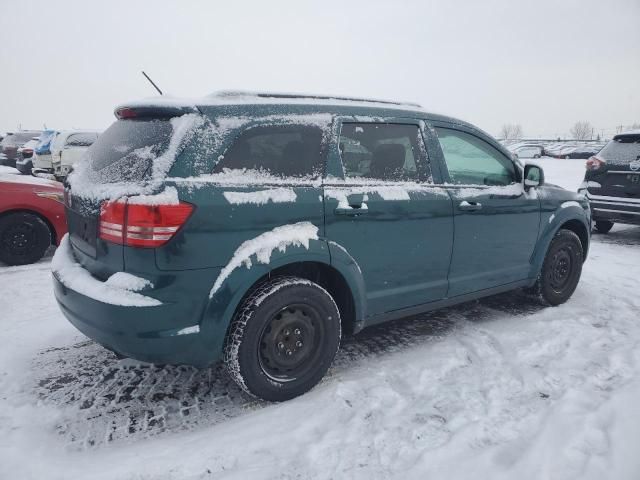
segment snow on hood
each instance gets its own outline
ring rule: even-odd
[[[218,291],[228,276],[236,269],[244,264],[248,270],[252,265],[252,256],[255,255],[257,263],[269,264],[272,253],[276,249],[283,253],[288,246],[302,246],[308,249],[310,240],[318,240],[318,228],[309,222],[300,222],[295,224],[285,225],[277,227],[243,243],[237,248],[228,264],[223,268],[215,282],[210,292],[210,299]]]

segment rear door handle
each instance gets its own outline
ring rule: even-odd
[[[469,202],[465,200],[466,201],[462,201],[459,205],[459,209],[465,211],[477,211],[481,209],[482,209],[482,204],[478,202]]]
[[[337,215],[355,216],[359,216],[368,213],[368,209],[365,204],[360,206],[336,207],[333,212]]]

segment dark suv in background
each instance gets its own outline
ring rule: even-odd
[[[18,156],[18,149],[23,146],[27,142],[37,137],[43,132],[39,131],[20,131],[6,135],[0,143],[0,165],[15,167]]]
[[[608,233],[615,223],[640,225],[640,130],[617,134],[598,154],[592,157],[587,161],[584,182],[580,191],[586,195],[590,203],[593,218],[597,230],[602,233]]]
[[[100,136],[68,179],[65,192],[70,236],[63,240],[52,262],[56,298],[64,314],[79,330],[120,355],[157,363],[185,363],[203,367],[222,359],[233,378],[245,391],[268,400],[285,400],[308,391],[324,376],[336,353],[342,333],[354,333],[370,325],[525,286],[549,306],[565,302],[576,289],[589,246],[590,216],[585,197],[545,183],[542,170],[534,165],[520,166],[499,143],[470,123],[426,112],[417,105],[346,98],[230,93],[203,98],[199,103],[160,100],[128,104],[116,110],[117,121]]]

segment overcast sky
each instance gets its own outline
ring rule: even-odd
[[[223,89],[311,92],[417,101],[429,110],[465,119],[496,135],[504,123],[520,123],[526,136],[564,136],[577,120],[586,120],[609,135],[617,126],[640,122],[640,0],[430,1],[207,1],[124,1],[0,0],[0,131],[43,127],[62,129],[77,127],[104,129],[112,122],[114,105],[155,93],[139,72],[144,68],[167,94],[197,96]]]

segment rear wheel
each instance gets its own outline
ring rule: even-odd
[[[252,395],[270,401],[284,401],[305,393],[320,381],[330,366],[337,351],[341,335],[339,311],[330,294],[316,283],[296,277],[277,277],[261,285],[241,304],[231,325],[225,346],[224,359],[227,370],[239,386]]]
[[[605,234],[609,232],[612,228],[614,224],[614,223],[610,221],[598,220],[595,223],[596,230],[600,233]]]
[[[13,213],[0,218],[0,261],[10,265],[20,265],[33,263],[42,258],[46,250],[51,244],[51,233],[46,223],[39,217],[30,213]]]

